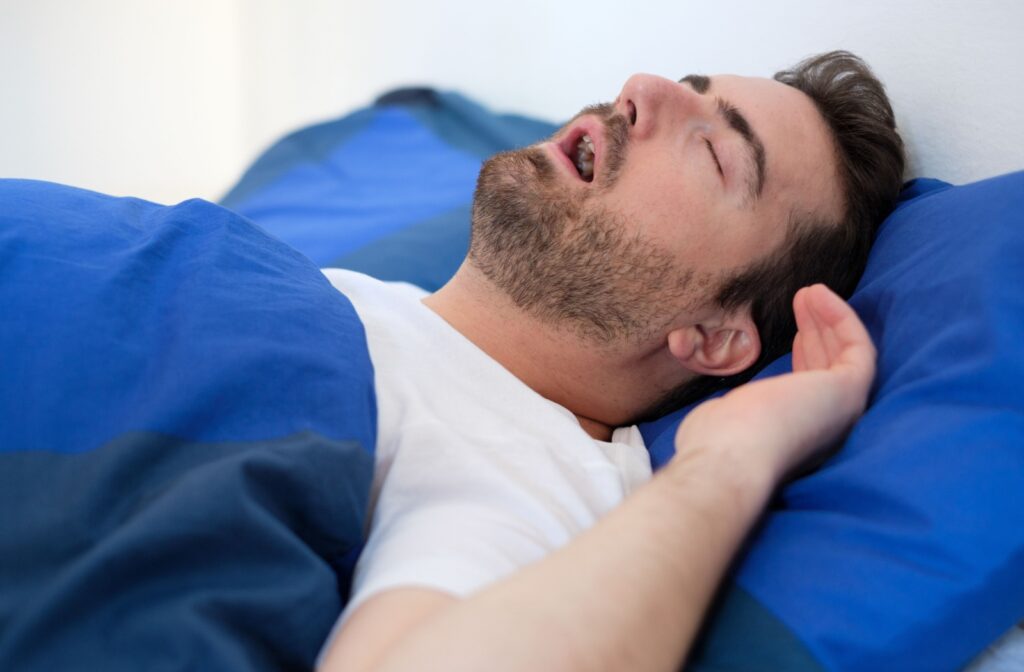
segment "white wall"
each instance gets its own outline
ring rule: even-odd
[[[500,3],[483,0],[80,0],[0,0],[0,175],[58,180],[114,193],[130,193],[168,202],[191,196],[219,197],[266,144],[299,125],[337,116],[393,86],[420,82],[460,90],[498,110],[518,111],[554,119],[566,118],[587,103],[613,98],[627,75],[640,70],[679,77],[686,72],[735,72],[768,75],[810,53],[844,47],[864,56],[888,85],[910,150],[912,171],[960,182],[1024,167],[1024,86],[1018,70],[1024,63],[1024,4],[1013,0],[830,0],[726,1],[518,0]]]
[[[241,167],[240,155],[245,153],[238,127],[246,122],[242,107],[241,58],[238,2],[194,0],[152,3],[127,0],[0,0],[0,176],[50,179],[115,193],[141,195],[160,200],[176,200],[191,194],[214,196]]]

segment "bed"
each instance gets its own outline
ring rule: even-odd
[[[361,542],[375,431],[372,375],[358,318],[316,269],[339,266],[435,290],[454,272],[467,247],[469,206],[476,172],[485,156],[549,135],[555,125],[523,116],[495,114],[458,93],[418,88],[396,90],[348,116],[294,132],[266,151],[217,205],[194,200],[168,207],[37,182],[4,181],[0,187],[0,291],[3,301],[0,451],[0,659],[19,671],[97,666],[107,670],[189,666],[190,659],[223,669],[308,668],[346,597],[347,581]],[[851,300],[880,348],[879,372],[866,416],[824,466],[782,489],[730,573],[687,668],[697,670],[933,670],[961,668],[1024,618],[1024,401],[1018,389],[1024,368],[1024,172],[957,186],[924,177],[907,183],[899,206],[880,231],[865,276]],[[687,409],[642,427],[655,468],[671,457],[671,437]],[[791,365],[784,356],[759,375],[775,375]]]

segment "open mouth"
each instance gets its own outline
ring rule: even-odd
[[[595,173],[596,151],[594,138],[589,130],[581,126],[573,130],[558,146],[567,157],[569,161],[575,168],[581,180],[592,183]]]
[[[595,151],[593,141],[589,135],[584,133],[577,142],[574,148],[574,152],[570,156],[580,175],[584,181],[591,182],[594,176],[594,165]]]

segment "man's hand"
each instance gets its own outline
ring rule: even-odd
[[[764,466],[776,483],[818,451],[829,445],[845,432],[864,410],[869,388],[874,375],[876,353],[866,329],[852,309],[839,297],[822,284],[801,289],[795,296],[793,303],[798,329],[793,346],[793,372],[741,386],[722,397],[702,404],[687,416],[676,436],[677,460],[684,461],[703,451],[737,451],[735,457],[745,462],[754,461]]]

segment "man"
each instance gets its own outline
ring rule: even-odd
[[[720,576],[777,483],[817,449],[839,436],[863,409],[874,368],[874,348],[855,314],[833,293],[819,282],[850,293],[864,262],[874,227],[893,205],[903,172],[902,149],[882,87],[858,58],[838,51],[808,60],[772,79],[690,75],[677,82],[640,74],[628,80],[614,103],[586,109],[546,143],[489,159],[478,180],[469,257],[449,284],[425,299],[342,272],[327,275],[352,300],[366,326],[381,399],[379,459],[370,539],[357,571],[354,596],[324,657],[324,668],[341,670],[670,669],[683,659]],[[795,318],[794,373],[739,389],[690,413],[676,437],[677,457],[648,484],[643,447],[630,423],[741,379],[786,350]]]

